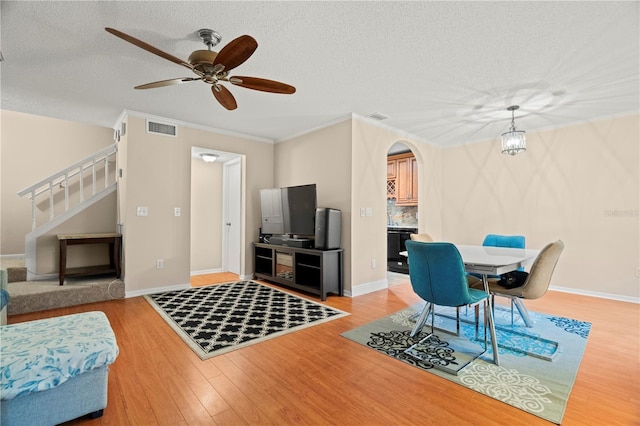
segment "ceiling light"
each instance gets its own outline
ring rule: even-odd
[[[220,157],[216,154],[210,153],[201,153],[200,156],[204,162],[210,163],[215,162],[218,157]]]
[[[508,107],[507,110],[512,112],[512,117],[511,126],[508,131],[501,134],[502,144],[502,153],[504,154],[515,155],[521,152],[526,152],[526,144],[525,131],[516,130],[514,112],[519,109],[518,105]]]

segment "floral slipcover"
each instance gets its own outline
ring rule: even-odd
[[[113,363],[119,352],[114,333],[104,312],[88,312],[9,325],[0,327],[0,400],[8,400],[21,395],[53,388],[85,372]]]

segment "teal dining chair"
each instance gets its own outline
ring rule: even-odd
[[[526,241],[525,237],[521,235],[509,235],[491,234],[487,234],[484,239],[482,245],[485,246],[495,247],[516,248],[524,249]],[[475,273],[470,273],[470,275],[480,279],[483,277],[479,274]],[[488,275],[488,278],[500,279],[500,275]],[[524,267],[521,267],[516,270],[520,271],[524,271]]]
[[[476,306],[476,332],[478,327],[478,306],[483,302],[485,327],[484,350],[480,353],[474,355],[472,360],[483,354],[487,351],[487,343],[486,332],[488,324],[493,339],[495,335],[494,321],[489,302],[489,294],[483,290],[470,287],[477,279],[466,275],[463,261],[459,252],[454,244],[445,242],[421,242],[409,240],[405,242],[408,253],[410,282],[415,293],[427,303],[421,312],[411,333],[411,337],[417,336],[422,330],[431,312],[431,332],[418,343],[404,351],[412,356],[412,350],[434,336],[435,306],[442,306],[455,307],[457,312],[456,319],[457,325],[456,334],[459,334],[459,313],[458,308],[462,306]],[[494,350],[494,362],[497,363],[497,355]]]
[[[491,234],[487,234],[484,240],[482,245],[485,246],[499,247],[524,249],[526,241],[525,237],[521,235],[507,235]],[[522,267],[517,270],[524,271]]]

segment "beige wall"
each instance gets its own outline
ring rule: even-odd
[[[372,124],[368,120],[348,118],[341,122],[287,141],[275,144],[275,186],[285,186],[312,183],[317,184],[319,206],[337,208],[342,211],[342,247],[345,251],[345,294],[354,296],[387,287],[386,254],[386,159],[389,148],[396,142],[401,141],[412,148],[423,165],[420,169],[421,179],[425,184],[420,187],[420,194],[425,206],[419,212],[420,227],[436,235],[440,233],[440,167],[440,150],[423,144],[417,144],[395,131]],[[360,208],[371,208],[372,216],[360,217]]]
[[[178,125],[177,138],[145,133],[145,118],[129,115],[126,148],[127,166],[120,182],[126,194],[126,199],[121,205],[125,207],[121,214],[124,230],[125,274],[126,290],[128,295],[141,294],[164,287],[188,285],[190,276],[191,204],[191,146],[244,154],[243,192],[244,220],[242,236],[241,276],[253,272],[252,242],[257,240],[260,220],[259,205],[259,189],[271,187],[273,178],[273,144],[215,133],[202,129]],[[146,217],[136,217],[136,206],[147,206],[150,214]],[[182,211],[182,217],[175,217],[172,210],[179,206]],[[164,260],[164,269],[156,269],[156,259]]]
[[[342,222],[341,246],[344,250],[345,281],[344,286],[346,292],[351,288],[350,273],[350,263],[351,218],[352,214],[351,203],[351,169],[352,165],[351,146],[351,124],[349,119],[345,121],[275,145],[274,187],[280,187],[310,184],[316,184],[317,198],[318,207],[329,207],[341,210]]]
[[[589,292],[639,298],[636,271],[640,264],[639,237],[639,115],[576,125],[559,129],[527,132],[527,152],[513,157],[500,154],[499,140],[447,149],[443,158],[443,237],[456,243],[479,244],[487,233],[526,235],[528,248],[541,248],[547,243],[560,239],[566,244],[552,281],[553,286]]]
[[[206,272],[221,270],[222,266],[222,164],[217,162],[211,163],[206,163],[199,158],[191,158],[191,252],[190,269],[191,273]]]
[[[127,117],[127,134],[120,140],[118,163],[123,170],[117,202],[125,239],[125,275],[128,294],[189,283],[191,227],[191,146],[196,146],[244,154],[244,213],[242,274],[253,272],[252,241],[257,241],[260,219],[259,189],[316,182],[319,205],[342,209],[346,288],[348,294],[357,295],[386,285],[386,154],[392,143],[402,142],[411,148],[419,162],[420,184],[419,229],[441,239],[462,243],[479,244],[487,232],[526,235],[528,247],[538,247],[559,238],[567,244],[552,285],[589,293],[638,298],[637,268],[640,264],[639,195],[639,116],[635,115],[552,130],[528,131],[528,152],[512,158],[499,153],[498,140],[447,149],[435,148],[362,118],[350,119],[286,142],[271,144],[179,125],[177,138],[146,134],[143,117]],[[112,129],[61,121],[3,110],[0,152],[2,198],[0,230],[3,255],[24,253],[24,236],[30,229],[30,202],[15,195],[20,189],[112,143]],[[107,213],[116,201],[107,199],[90,213],[91,220],[78,218],[79,226],[96,227],[95,214],[105,214],[105,223],[116,222]],[[135,215],[136,206],[148,206],[150,215],[144,219]],[[372,217],[359,217],[360,207],[371,208]],[[161,258],[166,262],[163,270],[155,269],[155,260]],[[182,217],[173,217],[173,207],[182,207]]]
[[[0,255],[25,254],[25,235],[31,231],[31,199],[17,196],[17,192],[82,159],[112,144],[114,129],[1,110],[0,157],[1,202],[0,209]],[[94,209],[64,224],[65,232],[86,232],[115,231],[115,211],[107,207]],[[41,264],[39,257],[37,274],[53,273],[57,269],[50,259]],[[44,224],[48,219],[48,202],[38,204],[38,224]],[[54,234],[39,238],[47,245],[56,247],[57,241]],[[108,197],[101,205],[113,204],[114,200]],[[58,199],[63,190],[55,196]]]
[[[36,243],[36,270],[31,272],[40,278],[46,278],[57,275],[59,270],[59,242],[56,234],[75,233],[91,233],[116,232],[115,216],[116,210],[116,194],[112,193],[80,213],[72,217],[51,231],[37,238]],[[104,244],[93,244],[89,245],[72,245],[67,248],[67,268],[84,266],[101,265],[109,264],[108,246]]]
[[[524,234],[529,248],[541,248],[548,242],[562,239],[567,245],[552,281],[552,286],[582,293],[633,300],[639,298],[637,269],[640,264],[639,195],[639,116],[630,116],[550,130],[528,132],[528,152],[515,157],[501,155],[498,140],[444,149],[414,141],[406,135],[359,117],[276,145],[276,183],[281,186],[319,180],[342,198],[341,205],[348,203],[349,216],[343,216],[343,227],[349,229],[349,235],[342,237],[345,250],[346,290],[348,294],[357,295],[386,286],[386,154],[393,143],[402,142],[414,152],[419,164],[419,231],[432,234],[436,239],[468,244],[480,244],[487,233]],[[322,177],[321,164],[334,164],[327,156],[329,150],[334,158],[345,155],[346,146],[350,146],[352,162],[341,167],[326,167],[328,176]],[[359,217],[361,207],[371,208],[372,216]],[[351,143],[344,133],[350,125],[352,129]],[[351,183],[348,195],[342,188]],[[282,167],[289,163],[297,165],[291,168]]]
[[[422,143],[417,143],[409,137],[389,128],[375,124],[365,119],[358,118],[353,120],[353,134],[352,203],[353,214],[352,223],[352,278],[352,294],[356,295],[387,286],[386,264],[387,254],[386,179],[388,150],[394,143],[401,142],[411,149],[418,161],[419,173],[419,191],[418,224],[420,232],[428,232],[435,237],[439,237],[441,233],[441,150]],[[366,217],[366,208],[371,208],[372,216]],[[365,207],[365,217],[360,216],[361,207]]]

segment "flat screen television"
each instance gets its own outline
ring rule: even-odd
[[[304,185],[278,188],[264,189],[260,191],[262,224],[262,234],[297,236],[302,237],[313,237],[315,233],[315,216],[317,204],[316,184]]]

